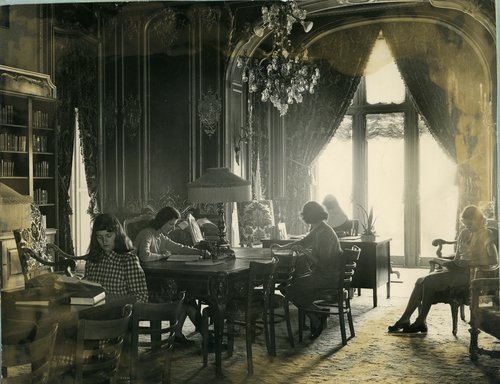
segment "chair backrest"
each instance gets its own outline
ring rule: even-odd
[[[76,351],[75,358],[75,383],[94,383],[107,381],[115,382],[122,351],[123,343],[128,331],[132,312],[132,304],[127,304],[123,307],[122,316],[114,319],[99,320],[83,319],[78,320]]]
[[[132,329],[130,357],[130,377],[131,383],[169,382],[170,372],[170,364],[175,332],[179,327],[178,319],[182,311],[182,307],[185,296],[183,292],[179,300],[169,303],[134,303],[131,328]]]
[[[31,322],[17,321],[11,326],[7,326],[4,322],[4,328],[2,331],[2,378],[0,381],[5,384],[47,383],[50,378],[50,370],[52,357],[58,328],[58,324],[47,324],[44,326],[38,326]]]
[[[42,216],[40,210],[35,204],[31,204],[31,227],[13,230],[14,237],[16,242],[21,268],[24,276],[25,282],[31,278],[43,273],[52,272],[55,268],[50,264],[54,261],[51,254],[47,252],[47,241],[45,228],[42,221]]]
[[[45,238],[40,238],[40,242],[37,242],[31,229],[23,229],[21,230],[13,230],[13,232],[16,243],[20,265],[23,273],[25,285],[31,279],[46,273],[54,272],[54,270],[61,271],[68,276],[72,276],[72,271],[77,266],[75,260],[67,258],[56,259],[49,250],[49,244],[47,244]],[[55,245],[51,246],[59,250]]]
[[[351,285],[352,279],[353,278],[361,250],[358,246],[354,246],[350,249],[343,249],[341,259],[342,257],[342,262],[344,266],[343,275],[339,282],[340,286],[340,290],[350,289]]]
[[[141,230],[145,228],[148,224],[155,216],[151,214],[140,214],[142,215],[130,218],[124,220],[123,225],[124,230],[128,237],[134,242],[137,236]]]
[[[250,261],[248,284],[247,287],[247,303],[250,310],[253,300],[253,290],[257,287],[262,286],[262,290],[264,302],[267,304],[271,293],[274,288],[274,275],[278,262],[277,258],[273,257],[271,260],[263,262],[259,261]]]

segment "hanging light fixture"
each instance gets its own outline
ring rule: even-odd
[[[314,89],[320,76],[319,69],[309,63],[307,49],[301,48],[293,50],[290,38],[293,26],[297,23],[301,25],[306,33],[312,29],[313,23],[306,20],[307,11],[299,8],[295,0],[283,2],[273,3],[270,7],[262,6],[262,24],[255,27],[253,31],[256,36],[262,37],[267,29],[272,33],[273,41],[272,50],[263,58],[237,58],[237,68],[243,68],[242,81],[248,84],[249,93],[260,93],[262,102],[270,101],[279,111],[281,116],[286,114],[290,105],[294,103],[301,103],[305,92],[314,93]]]

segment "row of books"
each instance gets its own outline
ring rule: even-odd
[[[14,176],[14,163],[13,161],[9,161],[2,159],[0,161],[0,176],[5,177],[10,177]]]
[[[14,151],[27,152],[27,137],[22,135],[18,135],[5,132],[1,132],[0,135],[0,151]]]
[[[47,161],[42,161],[34,164],[34,176],[37,177],[46,177],[50,176],[49,162]]]
[[[13,124],[14,120],[14,106],[12,105],[2,105],[0,113],[0,123],[9,124]]]
[[[48,204],[49,201],[48,192],[47,190],[39,188],[38,188],[34,190],[34,200],[35,204]]]
[[[48,140],[47,136],[33,134],[33,151],[36,152],[47,152],[48,150]]]
[[[33,112],[33,127],[36,128],[46,128],[50,126],[49,121],[49,113],[38,110]]]

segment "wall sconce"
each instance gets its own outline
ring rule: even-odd
[[[254,132],[248,127],[241,127],[240,132],[238,138],[235,138],[234,148],[236,161],[239,166],[240,162],[240,153],[242,149],[241,146],[243,144],[248,144],[249,140],[254,136]]]

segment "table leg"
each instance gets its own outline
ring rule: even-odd
[[[377,287],[374,287],[373,290],[373,307],[377,307]]]
[[[224,272],[214,277],[211,277],[208,282],[208,289],[210,305],[213,307],[214,317],[214,340],[215,362],[216,378],[223,378],[222,365],[222,344],[225,314],[225,310],[228,299],[228,281],[227,276]]]
[[[224,318],[225,304],[223,305],[217,303],[215,311],[214,328],[214,340],[215,360],[216,378],[223,378],[222,365],[222,345],[224,322]]]

